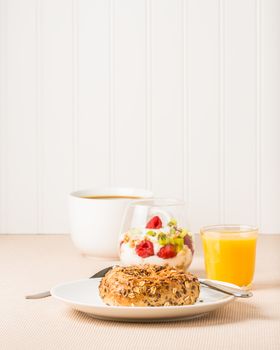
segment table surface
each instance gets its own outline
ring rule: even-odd
[[[79,312],[72,310],[66,305],[51,297],[39,300],[25,300],[24,296],[29,293],[47,290],[52,286],[65,281],[84,278],[113,262],[103,260],[83,257],[76,251],[68,235],[0,235],[0,292],[1,296],[0,303],[0,349],[98,349],[177,349],[224,349],[228,350],[233,349],[280,349],[280,235],[261,235],[258,243],[257,260],[253,298],[237,300],[218,310],[198,319],[168,323],[153,323],[149,324],[123,323],[97,320]],[[199,240],[191,271],[203,277],[203,258]]]

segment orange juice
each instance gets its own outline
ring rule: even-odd
[[[215,229],[201,230],[202,238],[207,278],[234,283],[240,286],[250,286],[254,276],[257,233],[257,229],[250,230],[240,229],[240,225],[237,231],[232,224],[231,229],[226,230],[224,225],[220,231],[217,225]]]

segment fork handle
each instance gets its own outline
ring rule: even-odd
[[[215,281],[207,280],[201,280],[200,283],[209,287],[210,288],[223,292],[227,294],[232,295],[236,297],[246,298],[251,297],[253,296],[252,292],[244,290],[237,288],[231,287],[217,283],[213,282]]]
[[[50,291],[46,291],[45,292],[37,293],[32,295],[28,295],[24,297],[27,299],[38,299],[45,298],[51,296],[51,295]]]

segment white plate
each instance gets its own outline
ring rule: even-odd
[[[66,303],[74,309],[84,312],[95,318],[110,320],[132,322],[152,322],[173,321],[183,319],[188,319],[200,316],[216,309],[232,301],[234,297],[212,289],[205,287],[201,285],[201,291],[199,299],[194,305],[182,306],[148,307],[133,307],[111,306],[105,305],[99,295],[98,287],[101,279],[97,278],[95,279],[85,279],[62,284],[52,288],[51,292],[52,296]]]

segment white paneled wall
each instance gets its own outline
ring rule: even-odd
[[[68,232],[67,195],[71,190],[105,185],[120,186],[149,187],[158,195],[184,198],[187,202],[190,223],[195,232],[203,225],[221,222],[258,224],[265,233],[280,233],[280,0],[24,0],[0,0],[0,233],[53,233]]]

